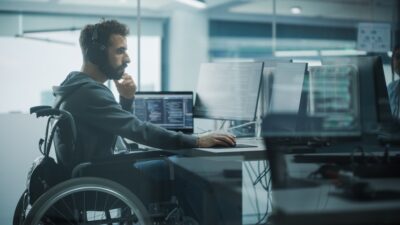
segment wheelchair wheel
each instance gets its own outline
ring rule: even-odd
[[[124,187],[117,183],[103,178],[84,177],[69,180],[59,184],[52,188],[40,197],[33,205],[27,216],[24,225],[68,224],[72,225],[77,224],[136,224],[151,224],[151,220],[148,215],[147,211],[143,204],[136,195]]]
[[[13,225],[23,225],[25,220],[26,215],[26,211],[28,207],[29,204],[28,203],[27,190],[25,190],[22,194],[18,202],[14,212],[13,221]]]

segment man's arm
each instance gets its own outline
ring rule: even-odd
[[[114,80],[114,82],[118,91],[120,95],[119,100],[120,98],[120,103],[123,109],[129,112],[133,112],[133,102],[137,88],[136,84],[130,75],[129,75],[125,73],[121,78],[120,80]]]
[[[120,103],[123,109],[129,112],[133,112],[133,101],[135,93],[137,89],[136,85],[134,81],[130,75],[124,74],[120,80],[114,80],[114,82],[120,95]],[[225,146],[236,146],[236,141],[234,136],[228,133],[224,132],[210,132],[205,134],[199,135],[196,139],[195,146],[200,147]],[[187,140],[183,142],[192,142],[194,136],[185,135],[180,133],[174,133],[180,135],[182,139]],[[153,127],[154,130],[157,130],[161,127]],[[168,131],[170,136],[173,132]]]

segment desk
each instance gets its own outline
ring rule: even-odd
[[[357,201],[343,196],[341,192],[328,183],[319,187],[311,188],[303,188],[283,190],[273,190],[274,205],[276,212],[270,219],[277,224],[336,224],[334,225],[343,224],[399,224],[400,220],[400,199],[373,200],[367,201]],[[371,181],[372,184],[387,186],[395,186],[400,187],[400,179],[386,179],[385,181],[379,180]]]
[[[353,182],[366,182],[374,191],[375,197],[368,199],[358,199],[353,196],[349,190],[356,190],[354,189],[337,188],[337,180],[331,180],[319,178],[308,179],[317,182],[318,186],[302,187],[280,186],[272,191],[275,212],[270,219],[275,224],[289,225],[290,224],[348,224],[400,224],[400,178],[363,179],[359,178],[352,178]],[[285,172],[287,180],[305,178],[311,173],[319,168],[321,164],[313,163],[294,163],[294,155],[285,155],[283,164],[287,164]]]
[[[173,153],[190,157],[219,156],[242,156],[246,158],[251,158],[256,159],[265,158],[266,154],[265,152],[266,148],[262,139],[261,138],[257,138],[252,137],[252,138],[237,138],[237,144],[243,144],[255,146],[256,147],[251,147],[241,148],[237,147],[229,148],[197,148],[189,149],[181,151],[171,151]]]
[[[203,201],[200,211],[206,219],[203,224],[246,224],[269,223],[281,225],[318,224],[400,224],[400,194],[387,196],[383,199],[365,201],[353,200],[343,194],[342,190],[337,188],[332,181],[317,179],[318,186],[308,187],[301,187],[271,190],[271,184],[268,161],[262,159],[250,161],[241,156],[225,156],[221,157],[206,157],[180,158],[175,162],[177,169],[185,172],[191,184],[197,188]],[[366,179],[376,191],[382,191],[389,190],[400,193],[400,179],[393,178],[385,179]],[[319,164],[302,163],[288,164],[289,171],[295,178],[305,177],[311,172],[318,168]],[[261,178],[263,183],[257,182],[257,175]],[[286,157],[293,157],[293,154]]]
[[[391,198],[377,201],[355,201],[344,196],[341,190],[336,188],[332,181],[319,179],[314,180],[319,186],[307,187],[301,187],[271,190],[271,174],[269,170],[270,165],[266,158],[266,151],[261,151],[260,157],[249,158],[242,154],[231,155],[208,153],[209,156],[205,157],[195,153],[205,153],[198,150],[181,150],[182,155],[172,162],[179,173],[184,174],[190,195],[187,199],[196,198],[201,202],[197,207],[197,211],[203,219],[200,224],[254,224],[271,222],[278,225],[323,224],[400,224],[400,194]],[[320,164],[316,163],[294,163],[294,155],[285,155],[287,172],[294,178],[303,178],[319,168]],[[366,179],[375,190],[388,190],[400,191],[400,179],[394,178],[386,179]]]
[[[202,219],[199,224],[255,224],[260,221],[265,223],[267,213],[271,210],[269,198],[271,194],[263,188],[261,184],[265,184],[269,177],[267,173],[261,174],[262,181],[254,185],[254,181],[256,176],[256,171],[267,165],[266,161],[245,161],[243,157],[239,156],[225,156],[221,157],[207,157],[179,158],[174,161],[177,171],[187,177],[189,188],[188,192],[192,191],[197,198],[202,200],[201,205],[196,207]],[[194,196],[188,196],[188,198],[193,198]],[[262,162],[262,165],[257,163]]]

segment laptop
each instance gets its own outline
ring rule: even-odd
[[[133,114],[141,120],[155,124],[169,130],[182,132],[188,134],[193,134],[193,92],[173,92],[169,91],[157,92],[151,92],[137,92],[135,98]]]

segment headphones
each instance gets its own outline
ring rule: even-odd
[[[98,66],[103,64],[107,62],[106,46],[100,42],[99,38],[98,29],[99,24],[96,24],[93,31],[90,45],[89,45],[87,50],[86,53],[87,56],[89,61]]]

